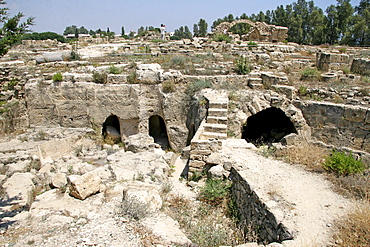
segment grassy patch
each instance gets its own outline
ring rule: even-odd
[[[249,74],[251,70],[249,61],[248,60],[248,59],[242,56],[239,57],[239,58],[234,61],[235,69],[235,70],[238,74],[243,75]]]
[[[54,82],[58,82],[63,81],[63,77],[61,73],[58,73],[54,74],[52,79]]]

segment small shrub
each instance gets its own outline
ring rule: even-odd
[[[4,87],[4,89],[5,91],[10,90],[14,90],[16,85],[18,84],[18,81],[14,79],[13,79],[7,83]]]
[[[213,88],[213,86],[212,82],[204,80],[198,80],[192,83],[187,84],[186,94],[189,95],[194,95],[194,93],[206,88]]]
[[[71,53],[70,60],[72,61],[76,61],[81,59],[79,55],[76,51],[72,51]]]
[[[112,74],[120,74],[121,73],[121,69],[113,65],[112,64],[109,68],[109,73]]]
[[[203,176],[202,177],[202,172],[198,171],[193,171],[195,172],[191,173],[191,175],[188,180],[191,181],[197,182],[201,180]]]
[[[186,65],[189,59],[187,57],[183,56],[176,56],[172,57],[168,64],[170,68],[185,69],[185,65]]]
[[[213,36],[213,41],[220,42],[225,41],[227,43],[231,43],[232,39],[229,35],[221,33],[222,34],[217,34]]]
[[[150,208],[149,204],[144,202],[134,195],[125,198],[120,206],[120,213],[129,217],[136,220],[140,220],[145,218],[151,214]]]
[[[163,81],[162,88],[163,86],[163,91],[166,93],[170,93],[175,91],[175,85],[173,81],[167,80],[164,83]]]
[[[348,48],[343,47],[340,47],[339,49],[338,47],[338,51],[341,53],[346,53],[347,49]]]
[[[247,45],[248,45],[249,48],[256,47],[259,45],[253,41],[249,41]]]
[[[127,80],[129,84],[135,84],[139,82],[137,78],[137,74],[135,69],[134,71],[133,71],[127,76]]]
[[[247,74],[251,71],[249,62],[247,58],[240,56],[239,58],[234,61],[235,66],[235,70],[238,74],[242,75],[246,75]]]
[[[54,82],[58,82],[63,81],[63,77],[61,73],[58,73],[54,74],[52,79]]]
[[[224,200],[229,198],[230,194],[231,182],[219,179],[207,179],[205,185],[201,190],[199,196],[200,201],[204,201],[213,205],[217,205],[223,202]]]
[[[95,72],[94,74],[93,72],[93,79],[95,83],[102,84],[106,84],[107,82],[107,74],[103,73],[99,73]]]
[[[319,80],[320,78],[320,71],[316,68],[306,68],[300,72],[301,76],[301,80],[306,81],[310,81]]]
[[[304,96],[307,94],[307,87],[301,85],[298,91],[299,95]]]
[[[335,150],[333,150],[330,156],[329,156],[325,159],[325,163],[323,163],[324,168],[330,171],[334,172],[339,175],[347,175],[353,173],[358,173],[362,172],[365,168],[365,164],[360,160],[356,160],[351,153],[347,155],[343,152],[339,152]]]

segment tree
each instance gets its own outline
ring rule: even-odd
[[[193,27],[193,33],[194,37],[199,37],[200,35],[199,31],[198,24],[194,24]]]
[[[79,32],[78,29],[75,29],[75,37],[77,40],[79,36]]]
[[[63,36],[53,32],[44,32],[40,33],[34,32],[35,33],[30,33],[24,34],[21,38],[21,40],[40,40],[55,39],[59,41],[60,42],[65,43],[66,41],[64,37]]]
[[[207,33],[208,26],[207,22],[203,19],[200,19],[198,23],[199,32],[199,36],[204,37],[206,37],[208,32]]]
[[[0,29],[0,56],[4,55],[12,45],[18,42],[24,34],[31,31],[29,28],[30,26],[34,25],[34,18],[30,17],[24,22],[20,22],[24,15],[24,14],[20,12],[13,17],[9,17],[8,12],[9,9],[5,7],[0,8],[0,22],[4,24]],[[4,5],[7,3],[2,0],[0,0],[0,5]]]
[[[121,36],[124,37],[125,35],[125,30],[123,26],[121,28]]]
[[[174,33],[174,34],[171,38],[171,40],[177,40],[186,39],[190,39],[192,38],[192,34],[187,26],[183,27],[182,25],[180,28],[175,30]]]

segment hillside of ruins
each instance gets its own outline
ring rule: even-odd
[[[151,32],[135,39],[81,37],[70,43],[61,43],[56,40],[23,40],[0,59],[1,88],[0,95],[0,181],[2,197],[0,207],[0,246],[63,246],[116,246],[242,246],[340,246],[344,240],[333,237],[336,221],[346,216],[359,197],[368,202],[370,151],[370,48],[333,45],[309,46],[286,42],[288,28],[242,20],[231,23],[222,23],[207,37],[177,40],[160,40],[159,33]],[[214,208],[215,214],[207,213],[200,196],[208,179],[223,179],[230,189],[238,219],[237,224]],[[324,169],[322,164],[333,149],[342,152],[365,164],[358,175],[340,176]],[[233,25],[246,22],[253,27],[247,35],[241,36],[229,33],[230,42],[214,40],[217,35],[226,33]],[[198,233],[189,226],[206,227],[205,232],[220,234],[219,239],[230,240],[211,243],[209,239],[193,240]]]

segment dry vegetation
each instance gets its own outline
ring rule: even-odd
[[[276,156],[282,158],[291,163],[304,165],[308,170],[322,173],[334,184],[333,188],[339,193],[347,197],[357,200],[356,205],[348,214],[346,218],[343,218],[337,221],[334,226],[335,231],[334,236],[335,242],[335,246],[345,246],[349,247],[366,246],[370,246],[370,177],[369,179],[370,173],[366,170],[360,173],[343,175],[325,170],[323,164],[330,153],[327,149],[307,143],[302,143],[299,145],[295,145],[279,151],[275,153]]]

